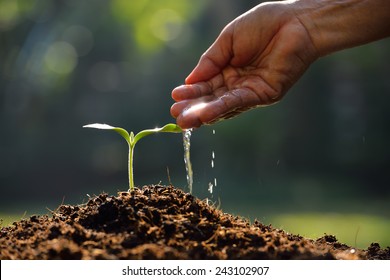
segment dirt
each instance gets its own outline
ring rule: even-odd
[[[104,194],[91,198],[85,205],[61,205],[49,216],[32,216],[28,219],[13,223],[11,227],[3,227],[0,232],[0,259],[390,259],[390,247],[383,249],[375,242],[366,250],[359,250],[338,242],[335,236],[326,235],[316,240],[312,240],[280,230],[256,221],[252,223],[245,219],[225,213],[185,192],[177,188],[155,185],[138,188],[131,192],[122,192],[115,196]]]

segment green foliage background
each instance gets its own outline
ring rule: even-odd
[[[171,89],[182,83],[201,55],[228,22],[259,2],[255,1],[123,0],[99,1],[0,0],[0,211],[3,217],[46,212],[46,208],[54,209],[61,203],[82,203],[89,195],[127,189],[126,144],[115,135],[83,130],[82,125],[96,122],[107,123],[134,131],[160,126],[174,121],[168,111],[173,102],[170,96]],[[388,105],[390,101],[390,43],[389,39],[341,52],[318,60],[279,104],[266,108],[254,110],[234,119],[196,130],[192,138],[192,157],[194,172],[194,195],[216,202],[225,211],[285,227],[295,233],[319,236],[325,232],[337,235],[340,223],[349,224],[344,241],[364,247],[369,245],[367,240],[378,241],[383,245],[389,245],[390,193],[389,183],[390,151],[388,145],[390,138]],[[177,135],[155,135],[140,143],[135,158],[135,172],[138,182],[172,184],[185,190],[186,181],[181,138]],[[215,184],[215,177],[217,182],[212,194],[208,191],[209,183]],[[212,152],[215,153],[215,167],[211,168]]]

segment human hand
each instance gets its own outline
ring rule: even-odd
[[[171,106],[171,115],[177,119],[177,124],[183,128],[190,128],[212,123],[222,119],[227,119],[252,108],[269,105],[279,101],[287,91],[301,76],[313,61],[318,58],[318,53],[311,40],[310,34],[295,14],[293,3],[271,2],[259,5],[236,19],[226,26],[212,46],[202,55],[198,64],[186,79],[185,84],[176,88],[172,91],[172,98],[177,102]]]

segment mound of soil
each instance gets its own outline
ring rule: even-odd
[[[264,225],[257,221],[251,224],[247,220],[224,213],[191,195],[171,186],[145,186],[130,192],[120,192],[116,197],[103,194],[90,199],[86,204],[74,206],[62,205],[50,216],[33,216],[28,219],[16,222],[12,226],[2,228],[0,234],[0,259],[390,259],[390,248],[383,249],[377,244],[373,244],[366,250],[354,249],[344,244],[340,244],[334,236],[327,235],[317,240],[312,240]]]

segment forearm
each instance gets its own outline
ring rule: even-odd
[[[297,0],[290,4],[295,5],[295,9],[296,14],[309,33],[319,56],[323,56],[336,51],[364,44],[390,36],[390,0]]]

